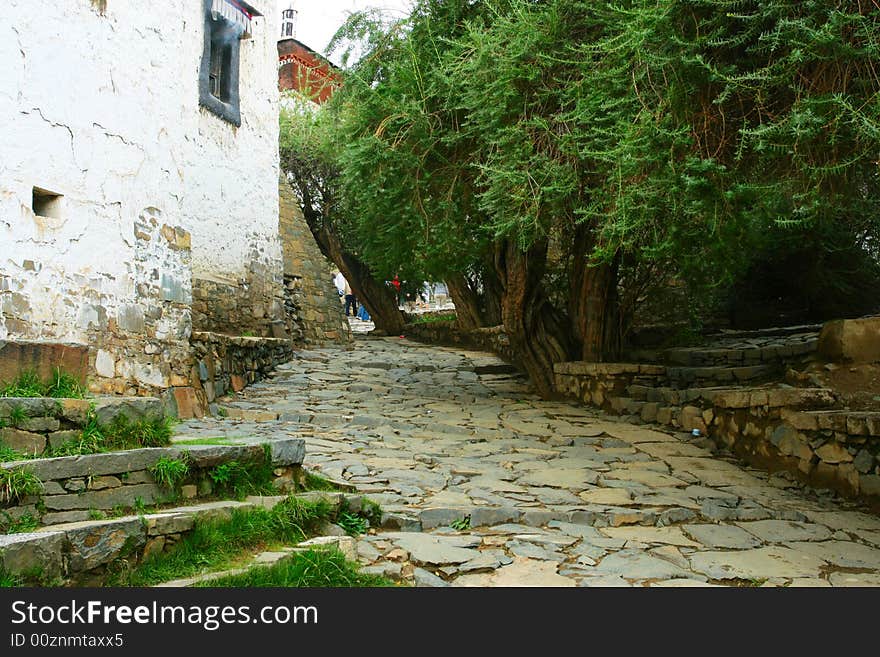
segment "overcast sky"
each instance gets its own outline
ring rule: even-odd
[[[296,38],[315,50],[323,53],[332,36],[345,20],[349,13],[367,8],[377,8],[386,9],[400,16],[407,14],[412,0],[293,0],[293,6],[299,12]],[[289,7],[292,0],[278,0],[279,11]]]

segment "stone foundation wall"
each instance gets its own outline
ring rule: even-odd
[[[285,339],[246,337],[234,337],[220,334],[199,332],[192,335],[193,354],[195,365],[194,379],[197,379],[206,402],[210,404],[220,397],[230,392],[238,392],[248,385],[264,378],[279,364],[289,361],[293,356],[292,341]]]
[[[282,176],[279,180],[280,207],[279,224],[283,250],[285,289],[285,304],[291,335],[302,342],[319,344],[327,341],[349,343],[352,339],[350,328],[344,316],[337,291],[332,279],[331,266],[320,250],[305,220],[297,198],[286,179]]]
[[[469,331],[459,331],[452,320],[432,322],[407,324],[404,328],[404,334],[407,338],[426,343],[447,346],[461,346],[477,350],[487,351],[495,354],[508,362],[514,362],[514,357],[508,337],[501,326],[476,329]]]
[[[0,469],[26,468],[42,481],[43,493],[12,502],[0,497],[0,523],[14,521],[27,514],[44,525],[85,521],[102,512],[133,510],[138,504],[149,505],[173,502],[181,498],[188,500],[211,498],[216,485],[210,475],[213,468],[228,462],[264,464],[266,456],[265,446],[258,444],[244,445],[196,445],[181,447],[138,449],[129,451],[35,460],[0,464]],[[280,492],[294,490],[297,484],[305,450],[302,438],[272,441],[269,454],[273,469],[273,485]],[[157,482],[151,468],[162,459],[186,459],[190,471],[177,488],[171,489]]]
[[[258,271],[246,279],[235,283],[199,278],[193,279],[193,327],[195,331],[221,333],[237,336],[242,335],[248,336],[284,338],[288,336],[284,314],[284,303],[282,281],[267,281]]]
[[[191,311],[192,291],[190,234],[181,228],[161,223],[161,213],[153,208],[142,212],[135,226],[134,273],[136,302],[122,306],[115,317],[108,320],[106,327],[99,325],[89,331],[88,343],[92,349],[90,391],[100,394],[152,395],[172,386],[187,385],[190,368],[189,339],[192,329]]]

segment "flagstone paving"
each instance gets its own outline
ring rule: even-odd
[[[421,586],[880,586],[880,518],[824,492],[804,488],[780,476],[772,477],[715,452],[712,443],[648,425],[631,424],[574,403],[543,401],[528,392],[527,383],[491,354],[422,345],[398,338],[359,338],[352,350],[324,349],[301,351],[271,377],[222,402],[228,417],[189,421],[180,426],[176,440],[217,437],[274,439],[297,435],[306,439],[306,468],[349,485],[383,506],[383,527],[358,540],[358,556],[368,570]]]

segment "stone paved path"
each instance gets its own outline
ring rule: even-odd
[[[704,586],[709,585],[880,586],[880,518],[804,489],[784,478],[751,470],[711,452],[706,441],[619,421],[573,403],[540,401],[492,355],[426,346],[396,338],[359,338],[353,351],[326,349],[302,352],[268,381],[250,387],[225,404],[229,417],[184,423],[179,439],[214,436],[306,437],[306,467],[335,479],[344,479],[381,504],[386,514],[385,526],[376,534],[360,538],[357,554],[369,570],[425,586]]]

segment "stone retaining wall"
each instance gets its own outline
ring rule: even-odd
[[[667,367],[655,365],[571,362],[555,366],[555,383],[558,392],[611,413],[660,424],[709,437],[752,464],[772,470],[785,470],[811,485],[832,488],[847,496],[865,498],[872,504],[880,504],[880,414],[835,409],[838,402],[830,390],[821,388],[796,388],[788,386],[677,388],[668,387]]]
[[[263,444],[237,445],[197,445],[163,448],[151,448],[77,456],[34,460],[0,464],[1,470],[24,468],[38,477],[42,483],[44,493],[13,501],[0,498],[0,524],[17,521],[27,514],[44,525],[84,521],[98,512],[135,509],[137,505],[163,504],[174,501],[180,497],[189,500],[212,497],[215,485],[209,473],[219,465],[231,462],[265,464],[266,453]],[[274,485],[281,492],[295,489],[305,451],[303,439],[286,439],[269,443]],[[163,458],[185,460],[190,471],[177,488],[171,489],[158,484],[151,469]]]
[[[330,264],[321,252],[304,217],[298,199],[289,183],[283,175],[279,179],[279,229],[283,250],[286,312],[292,335],[303,342],[320,344],[328,341],[349,344],[352,339],[351,330],[345,317],[333,279]]]
[[[162,401],[156,398],[138,397],[115,397],[90,400],[42,398],[0,398],[0,443],[22,453],[33,456],[40,455],[67,442],[78,438],[87,422],[90,409],[94,404],[96,420],[102,425],[110,425],[119,415],[134,420],[150,417],[164,417],[165,409]]]
[[[230,391],[239,392],[247,385],[263,379],[278,365],[292,359],[294,351],[292,342],[288,339],[249,337],[237,337],[213,333],[194,333],[192,337],[193,353],[196,365],[193,379],[198,381],[205,400],[209,404]],[[178,417],[193,417],[199,409],[192,409],[192,413],[188,413],[188,409],[178,409]]]
[[[515,362],[508,337],[501,326],[475,329],[470,331],[461,331],[455,325],[454,321],[435,321],[437,322],[411,323],[405,325],[403,333],[408,338],[421,342],[446,346],[462,346],[468,348],[490,352],[509,362]]]

